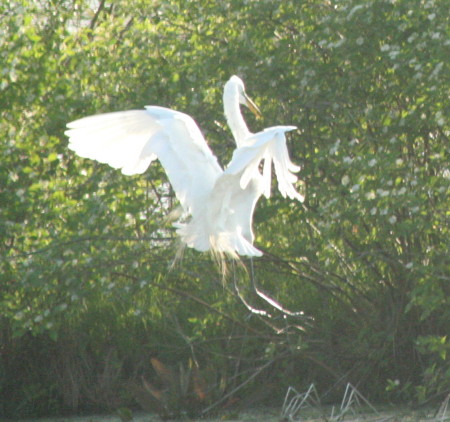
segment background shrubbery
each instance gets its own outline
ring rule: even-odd
[[[10,0],[0,6],[0,114],[0,254],[0,416],[38,415],[67,412],[112,411],[120,407],[146,406],[141,380],[164,384],[164,369],[152,367],[151,357],[171,367],[181,380],[180,369],[197,368],[211,392],[203,400],[202,409],[249,381],[222,404],[246,406],[262,400],[279,405],[288,384],[300,389],[314,381],[324,391],[350,381],[372,400],[428,401],[441,399],[450,389],[449,349],[450,295],[448,246],[449,232],[448,27],[446,2],[436,0],[310,1],[185,1],[180,0],[104,2]],[[255,294],[244,270],[237,268],[224,283],[211,258],[188,249],[181,263],[169,272],[176,250],[174,232],[165,219],[175,201],[162,169],[156,164],[143,176],[126,177],[104,165],[74,157],[63,134],[66,122],[85,115],[157,104],[188,112],[196,119],[222,164],[229,160],[234,146],[223,116],[221,98],[222,85],[233,73],[241,76],[266,117],[262,123],[246,116],[253,131],[275,124],[296,124],[300,129],[288,137],[292,160],[302,165],[300,190],[307,192],[304,207],[275,195],[270,200],[262,199],[255,217],[257,246],[267,253],[254,263],[258,286],[290,311],[303,311],[305,316],[285,315]],[[264,312],[252,313],[249,306]]]

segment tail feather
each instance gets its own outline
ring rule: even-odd
[[[262,252],[252,245],[242,234],[239,228],[234,231],[209,230],[207,226],[201,219],[193,219],[187,223],[178,223],[174,224],[180,237],[183,243],[190,247],[202,252],[210,250],[214,254],[221,255],[225,254],[232,258],[238,258],[237,254],[242,256],[257,257],[262,256]]]

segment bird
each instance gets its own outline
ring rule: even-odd
[[[227,256],[237,259],[241,256],[252,257],[262,256],[262,251],[253,245],[255,237],[252,226],[253,215],[257,201],[263,195],[268,198],[271,194],[272,164],[275,170],[279,190],[282,196],[303,202],[304,198],[294,187],[300,167],[291,162],[284,133],[298,129],[294,126],[274,126],[254,134],[249,131],[242,114],[240,106],[245,105],[257,116],[261,115],[260,110],[247,94],[242,79],[234,74],[224,85],[223,99],[225,116],[237,146],[228,165],[223,170],[194,119],[183,112],[155,105],[147,106],[143,109],[113,112],[88,116],[68,123],[65,134],[69,139],[68,147],[79,156],[105,163],[127,175],[143,174],[153,161],[158,159],[165,171],[183,211],[183,215],[174,225],[182,245],[203,252],[209,251],[218,256]]]

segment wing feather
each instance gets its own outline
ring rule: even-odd
[[[81,157],[93,159],[108,164],[114,168],[120,168],[126,174],[133,174],[142,173],[156,157],[154,154],[142,154],[146,144],[153,134],[162,127],[143,110],[129,110],[131,111],[109,113],[95,116],[86,117],[67,124],[68,129],[65,133],[69,138],[69,147]]]
[[[283,197],[287,196],[292,199],[296,199],[302,202],[305,199],[295,189],[293,185],[298,179],[292,172],[297,172],[301,169],[293,163],[290,159],[288,150],[286,144],[285,132],[296,129],[294,126],[275,126],[253,135],[246,142],[246,146],[237,148],[234,153],[231,161],[224,173],[236,175],[242,173],[240,181],[241,188],[245,189],[248,184],[257,173],[259,174],[259,166],[262,160],[264,160],[263,175],[263,187],[264,193],[268,198],[270,195],[271,173],[272,162],[273,162],[279,190]]]
[[[158,158],[163,166],[178,198],[185,210],[191,212],[211,190],[222,171],[196,123],[191,117],[183,113],[157,106],[147,106],[145,110],[134,110],[109,113],[82,118],[68,124],[66,134],[69,138],[69,148],[82,157],[93,159],[119,169],[125,174],[129,175],[143,173],[154,159]]]

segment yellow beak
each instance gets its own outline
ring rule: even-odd
[[[246,104],[245,104],[258,119],[262,118],[262,114],[258,107],[247,95],[248,94],[244,94],[244,99],[245,97]]]

